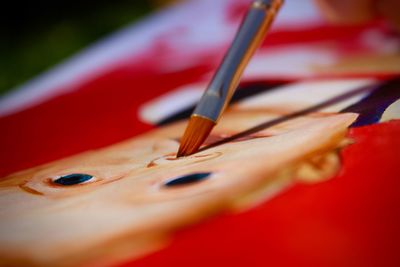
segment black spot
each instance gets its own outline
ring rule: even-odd
[[[209,177],[211,173],[209,172],[206,172],[202,173],[195,173],[182,176],[172,179],[166,182],[165,185],[166,186],[168,187],[185,185],[195,183],[203,180]]]
[[[60,177],[53,181],[53,183],[65,186],[69,186],[83,183],[93,178],[93,176],[88,174],[69,174]]]

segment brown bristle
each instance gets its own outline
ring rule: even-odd
[[[183,136],[181,140],[180,146],[177,155],[177,157],[187,156],[197,152],[200,147],[208,136],[212,129],[215,125],[215,122],[206,118],[198,116],[192,116],[189,121],[188,125]]]

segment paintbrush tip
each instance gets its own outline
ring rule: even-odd
[[[200,147],[204,142],[215,125],[215,122],[211,120],[204,117],[196,116],[192,116],[189,121],[188,125],[181,140],[180,146],[177,155],[177,157],[187,156],[197,152]]]

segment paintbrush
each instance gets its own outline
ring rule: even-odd
[[[208,136],[213,128],[217,123],[227,105],[230,101],[244,70],[250,59],[263,40],[277,13],[284,0],[256,0],[251,5],[237,33],[221,64],[214,75],[210,83],[191,116],[188,124],[181,141],[177,156],[178,157],[190,155],[197,152]]]

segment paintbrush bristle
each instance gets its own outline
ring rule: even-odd
[[[177,155],[177,157],[187,156],[197,152],[200,147],[204,142],[215,125],[215,122],[206,118],[198,116],[192,116],[189,121],[188,125],[183,136],[181,140],[180,146]]]

